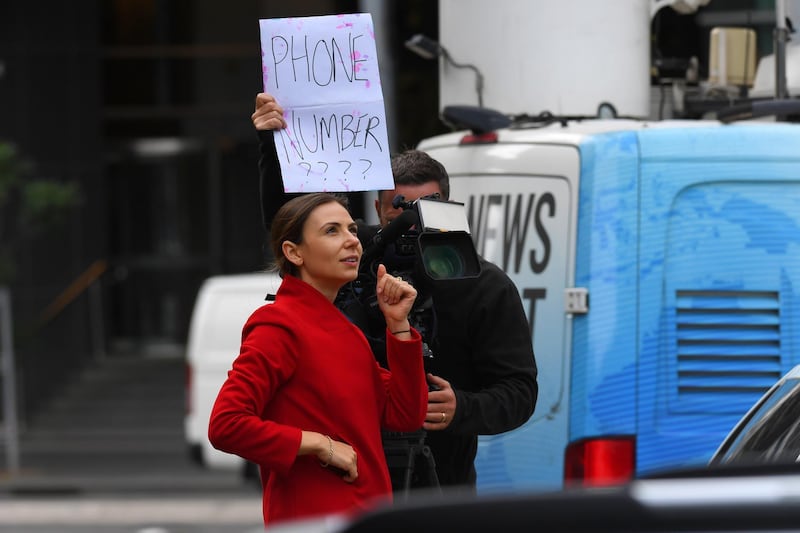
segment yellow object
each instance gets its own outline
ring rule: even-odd
[[[754,30],[745,28],[723,27],[716,27],[711,30],[710,39],[709,62],[709,84],[713,86],[743,86],[752,87],[755,75],[756,61],[756,35]]]

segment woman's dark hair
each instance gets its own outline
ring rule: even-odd
[[[280,208],[274,218],[271,225],[271,247],[274,259],[274,268],[282,278],[287,274],[298,276],[298,268],[283,255],[282,244],[287,240],[298,245],[302,243],[304,225],[313,210],[319,206],[332,202],[337,202],[348,210],[348,203],[346,197],[327,193],[309,193],[292,199]]]

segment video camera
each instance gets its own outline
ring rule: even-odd
[[[378,262],[382,262],[391,274],[400,275],[411,282],[417,281],[421,286],[414,285],[419,290],[438,282],[476,277],[481,273],[478,258],[471,236],[463,203],[440,200],[437,193],[408,203],[402,195],[395,196],[393,206],[404,211],[375,235],[365,247],[361,263],[361,270],[374,274]]]

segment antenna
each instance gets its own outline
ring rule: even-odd
[[[432,60],[442,56],[446,62],[457,68],[464,68],[473,70],[476,76],[476,88],[479,107],[483,107],[483,75],[475,65],[458,63],[453,60],[449,53],[442,45],[430,38],[422,34],[416,34],[405,42],[405,47],[424,59]]]

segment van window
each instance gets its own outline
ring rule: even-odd
[[[730,447],[720,461],[724,463],[769,463],[796,462],[800,453],[800,419],[797,415],[800,410],[800,380],[788,380],[780,386],[776,388],[774,392],[753,415],[734,438]]]

